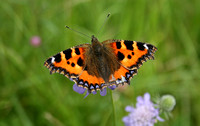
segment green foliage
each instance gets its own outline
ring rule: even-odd
[[[180,1],[172,0],[103,0],[99,1],[95,0],[62,0],[58,1],[40,0],[2,0],[0,6],[0,71],[0,126],[65,126],[115,125],[119,126],[123,125],[122,121],[122,117],[128,114],[124,110],[125,106],[134,104],[137,96],[148,92],[153,96],[167,94],[172,94],[176,99],[177,103],[174,110],[172,119],[158,124],[159,125],[181,126],[200,125],[200,102],[199,98],[200,82],[200,51],[198,50],[200,47],[200,0],[184,0]],[[98,36],[100,41],[113,38],[148,42],[158,47],[154,61],[149,61],[140,68],[138,75],[134,77],[131,82],[131,86],[120,87],[113,91],[113,104],[110,97],[110,93],[103,97],[99,95],[90,95],[85,99],[83,99],[84,95],[80,95],[72,90],[73,83],[66,78],[58,74],[49,75],[49,71],[43,65],[44,61],[50,56],[75,45],[86,43],[90,43],[91,40],[83,36],[64,28],[65,24],[88,35],[96,35],[106,16],[110,11],[111,15],[109,19]],[[42,43],[39,47],[35,47],[30,44],[30,38],[35,35],[41,36]],[[115,112],[113,117],[113,108]]]

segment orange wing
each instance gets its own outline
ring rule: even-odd
[[[90,93],[97,90],[101,90],[106,87],[108,86],[106,85],[105,84],[105,80],[104,82],[103,78],[94,76],[89,74],[88,73],[86,68],[80,75],[79,77],[74,80],[77,84],[79,87],[83,87],[87,89],[88,89],[89,93]]]
[[[45,66],[49,69],[51,74],[56,72],[64,75],[69,78],[75,79],[78,76],[83,72],[85,66],[84,55],[86,50],[88,46],[87,44],[82,44],[84,45],[77,46],[63,51],[51,57],[45,61],[44,66]]]
[[[96,90],[100,90],[106,87],[105,82],[102,78],[98,78],[89,74],[88,74],[86,66],[87,66],[84,59],[85,59],[85,55],[87,52],[87,50],[90,45],[89,44],[85,44],[83,45],[77,46],[66,50],[59,53],[51,57],[45,61],[44,66],[45,66],[49,69],[51,74],[54,73],[59,73],[64,75],[74,81],[79,87],[83,87],[87,89],[88,89],[89,92],[92,92]]]
[[[111,46],[112,49],[113,47],[114,53],[115,53],[117,58],[118,58],[118,62],[126,68],[130,70],[132,69],[139,68],[142,64],[145,61],[149,59],[154,59],[154,54],[157,49],[156,47],[150,44],[139,42],[134,41],[120,40],[108,40],[103,42],[106,46]],[[114,41],[116,42],[113,42]]]

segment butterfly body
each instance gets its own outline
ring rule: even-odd
[[[105,82],[106,83],[110,82],[109,81],[109,77],[118,69],[119,69],[120,64],[116,62],[116,57],[114,53],[113,52],[112,48],[107,47],[107,46],[102,43],[100,43],[93,35],[91,43],[92,41],[91,47],[86,50],[86,58],[85,62],[87,66],[86,66],[88,74],[91,75],[102,78]]]
[[[102,90],[104,88],[108,86],[114,85],[118,86],[125,83],[129,84],[132,77],[137,74],[137,70],[142,64],[142,63],[148,59],[153,59],[154,53],[157,49],[156,47],[150,44],[133,41],[121,40],[107,40],[101,43],[96,37],[92,36],[91,44],[85,44],[77,46],[71,48],[61,52],[53,56],[46,60],[44,64],[49,69],[52,74],[56,72],[62,74],[71,79],[79,86],[86,88],[90,92],[98,90]]]

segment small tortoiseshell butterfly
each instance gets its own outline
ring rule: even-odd
[[[47,59],[44,65],[49,69],[51,74],[56,72],[62,74],[67,77],[73,80],[79,87],[83,87],[87,89],[89,93],[94,91],[101,90],[109,86],[115,85],[117,86],[125,84],[130,84],[130,80],[133,76],[137,74],[138,69],[143,63],[145,61],[149,59],[154,59],[154,54],[157,49],[156,47],[150,44],[140,42],[124,40],[112,40],[114,39],[103,41],[101,44],[96,37],[92,36],[91,44],[84,44],[77,46],[71,48],[63,51]]]

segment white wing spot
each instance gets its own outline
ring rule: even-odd
[[[149,49],[147,45],[146,44],[142,45],[147,49]]]
[[[55,59],[54,57],[50,57],[53,59],[51,59],[51,63],[52,63],[56,60]]]
[[[125,82],[126,80],[124,76],[120,76],[122,77],[122,82]]]
[[[115,81],[116,79],[113,75],[112,73],[111,77],[113,78],[109,81]]]

